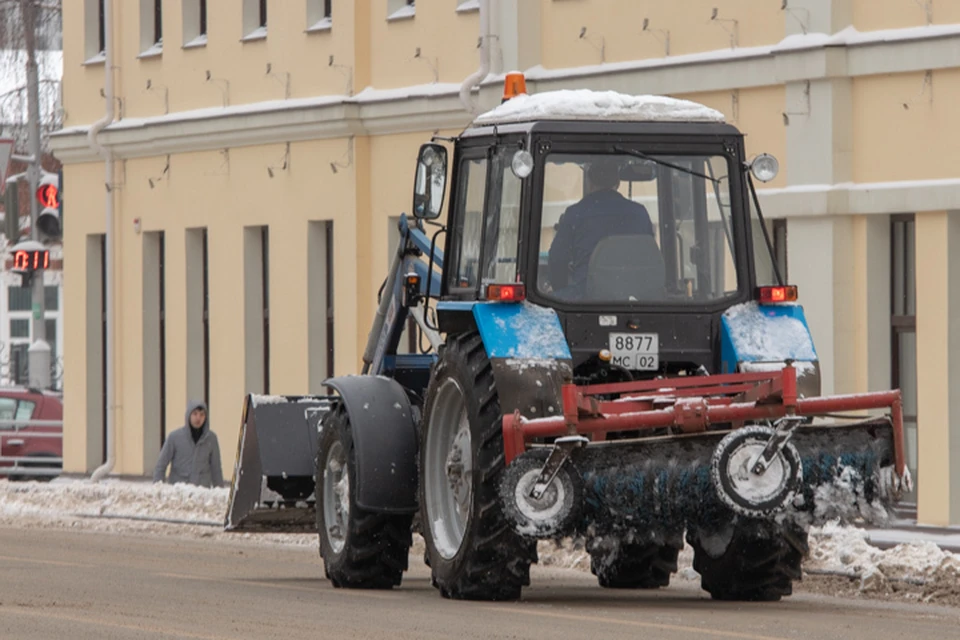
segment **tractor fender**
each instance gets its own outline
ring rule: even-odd
[[[572,357],[561,322],[553,309],[525,301],[517,303],[442,301],[437,305],[441,323],[447,322],[447,330],[461,331],[478,330],[493,371],[502,414],[511,414],[516,411],[526,418],[533,419],[562,415],[561,387],[564,382],[573,379]]]
[[[354,375],[329,379],[323,383],[338,392],[347,410],[356,457],[356,504],[366,510],[387,513],[412,513],[417,511],[418,474],[417,463],[418,444],[416,418],[408,397],[402,386],[390,378],[368,375]]]

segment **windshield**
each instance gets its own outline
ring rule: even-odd
[[[645,155],[624,151],[605,155],[554,152],[546,157],[542,209],[539,231],[540,258],[537,272],[537,289],[542,295],[569,302],[599,303],[654,302],[680,304],[718,301],[737,293],[738,283],[730,209],[729,159],[721,155]]]

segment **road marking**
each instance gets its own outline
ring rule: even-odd
[[[269,582],[255,580],[222,578],[196,575],[172,573],[154,573],[153,575],[170,578],[225,583],[239,585],[251,585],[268,587],[272,589],[281,589],[319,593],[326,593],[350,596],[357,596],[382,600],[398,600],[401,596],[393,594],[378,593],[364,590],[344,589],[329,589]]]
[[[73,622],[133,631],[140,633],[149,633],[180,638],[190,638],[198,640],[236,640],[235,636],[225,636],[191,633],[179,629],[164,627],[151,627],[140,624],[127,624],[108,621],[104,619],[95,619],[69,615],[51,611],[49,607],[42,607],[28,609],[11,606],[0,606],[0,619],[5,614],[12,614],[42,618],[47,620],[54,619],[69,622]]]
[[[712,636],[730,638],[741,638],[751,640],[787,640],[784,638],[758,635],[739,632],[713,630],[708,628],[637,621],[603,617],[559,613],[544,611],[536,611],[523,608],[489,607],[494,610],[534,616],[603,623],[616,624],[669,631],[700,634],[706,636]]]
[[[63,561],[44,560],[20,557],[12,556],[0,556],[0,561],[10,561],[28,563],[42,564],[59,566],[80,567],[87,568],[97,566],[92,564],[78,563]]]

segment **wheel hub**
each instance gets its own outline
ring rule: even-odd
[[[468,521],[471,516],[473,456],[471,434],[464,393],[455,379],[448,379],[440,384],[430,413],[422,455],[424,504],[426,518],[436,551],[446,559],[451,559],[458,553],[463,543]]]
[[[536,468],[524,474],[517,484],[514,493],[518,510],[529,519],[536,522],[547,522],[555,519],[564,507],[565,492],[561,482],[555,478],[547,487],[542,496],[538,499],[530,495],[534,484],[540,473]]]
[[[764,444],[755,442],[742,444],[731,454],[727,468],[727,473],[730,478],[733,490],[747,501],[759,504],[767,501],[776,496],[788,481],[782,457],[778,456],[774,458],[766,470],[759,474],[754,472],[750,467],[751,461],[764,450]]]
[[[340,442],[336,442],[329,450],[324,470],[323,488],[324,494],[324,525],[328,533],[328,538],[334,553],[340,553],[345,546],[350,507],[350,498],[349,477],[346,470],[346,462],[344,450]]]

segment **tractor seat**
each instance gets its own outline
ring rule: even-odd
[[[641,301],[660,300],[664,299],[665,271],[663,259],[656,239],[649,234],[607,236],[599,242],[592,253],[589,263],[587,275],[586,298],[590,300],[621,301],[636,300]]]

